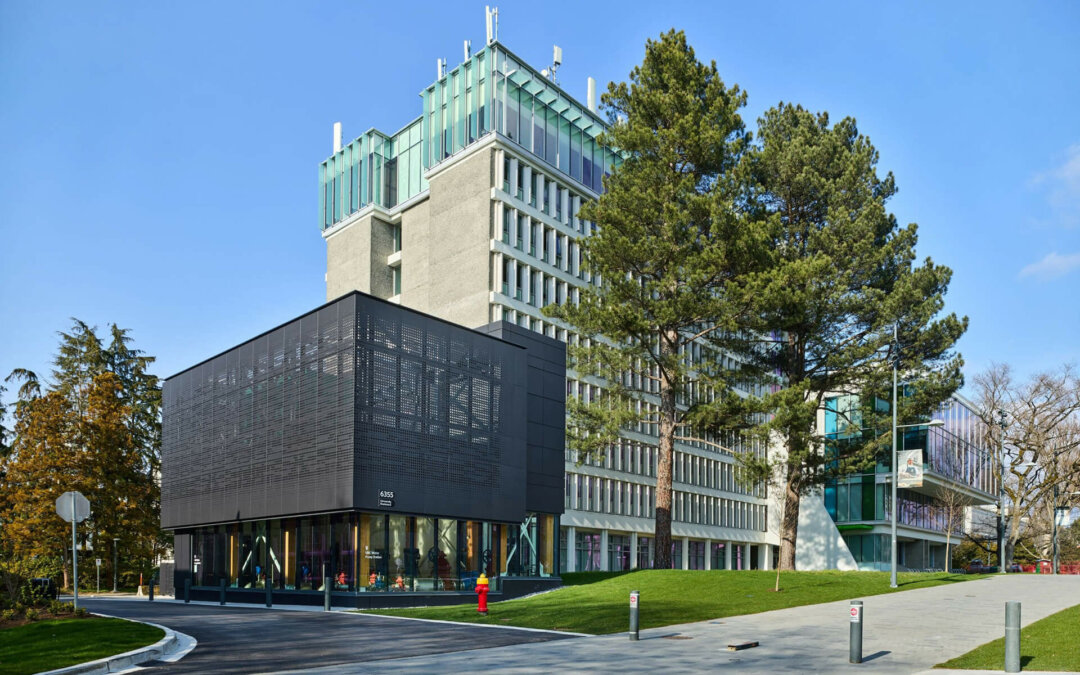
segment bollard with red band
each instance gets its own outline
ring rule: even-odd
[[[478,612],[486,615],[488,612],[487,601],[487,597],[489,590],[489,580],[483,572],[476,581],[476,591],[478,594]]]

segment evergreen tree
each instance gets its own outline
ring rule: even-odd
[[[843,475],[864,469],[877,455],[887,462],[890,443],[888,411],[873,403],[890,400],[892,361],[896,360],[905,385],[898,412],[900,424],[910,423],[946,399],[961,383],[961,358],[951,349],[967,327],[967,319],[941,313],[952,271],[929,260],[916,263],[917,225],[899,226],[885,204],[897,191],[893,175],[877,176],[878,152],[849,117],[831,126],[827,114],[813,114],[798,106],[782,104],[764,113],[755,145],[745,156],[742,169],[753,187],[746,205],[767,225],[771,260],[745,289],[756,304],[744,354],[759,372],[776,372],[775,387],[758,398],[728,399],[734,418],[705,411],[696,420],[704,426],[723,427],[738,418],[759,437],[779,438],[784,450],[765,457],[742,455],[742,462],[759,481],[775,477],[782,487],[780,568],[794,570],[800,497]],[[841,424],[851,425],[855,441],[826,447],[817,420],[826,398],[840,394],[857,395],[863,404]]]
[[[100,552],[111,549],[113,537],[120,539],[121,558],[145,567],[166,543],[159,528],[160,494],[156,476],[160,465],[160,389],[157,378],[146,371],[154,360],[133,348],[127,330],[111,325],[111,343],[106,347],[89,325],[75,319],[71,332],[60,332],[60,345],[54,362],[53,379],[43,392],[35,374],[17,369],[7,380],[23,380],[14,409],[15,425],[10,454],[0,462],[0,524],[5,552],[21,556],[54,556],[66,566],[70,532],[53,511],[53,501],[66,490],[80,490],[91,501],[91,517],[80,526],[86,540]],[[111,564],[112,556],[100,555]]]
[[[730,385],[721,362],[723,345],[738,327],[740,309],[735,282],[758,263],[760,237],[754,223],[743,220],[735,206],[742,194],[734,171],[750,139],[738,112],[747,99],[737,86],[726,87],[714,65],[699,62],[683,33],[673,30],[647,42],[644,62],[630,73],[630,83],[611,83],[602,99],[612,125],[600,142],[617,150],[623,161],[604,180],[605,191],[596,202],[584,204],[578,217],[595,222],[597,232],[581,240],[584,267],[591,280],[574,302],[544,310],[572,325],[580,337],[569,341],[571,367],[582,381],[600,387],[600,394],[590,400],[569,400],[569,443],[579,459],[600,458],[618,439],[620,430],[642,425],[659,433],[655,502],[655,567],[671,568],[672,468],[675,440],[690,440],[685,418],[690,405],[709,406],[712,396],[695,385],[695,376],[709,376],[713,393]]]

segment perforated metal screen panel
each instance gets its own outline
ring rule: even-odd
[[[201,524],[350,509],[520,522],[526,514],[529,489],[528,414],[530,371],[525,348],[354,292],[166,380],[163,390],[162,525],[169,530]],[[550,445],[561,473],[563,399],[545,413],[559,428],[529,446]],[[532,387],[543,387],[535,376]],[[556,512],[562,511],[561,493]]]

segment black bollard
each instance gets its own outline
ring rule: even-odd
[[[855,664],[862,663],[863,623],[863,601],[851,601],[851,606],[849,611],[850,617],[849,662]]]
[[[327,565],[324,562],[323,567],[324,602],[324,611],[331,611],[331,581],[328,577],[327,571],[328,571]]]
[[[154,599],[154,579],[153,577],[149,580],[148,593],[148,599],[151,603]]]
[[[639,591],[631,591],[630,596],[630,617],[629,640],[634,641],[639,640],[639,599],[640,595]]]
[[[184,603],[190,603],[190,595],[191,581],[190,577],[184,579]]]
[[[267,608],[272,607],[272,584],[268,578],[265,583],[265,604]]]
[[[223,577],[220,581],[220,597],[219,604],[223,606],[226,604],[226,589],[227,581]]]

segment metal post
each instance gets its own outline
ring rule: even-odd
[[[1001,434],[999,446],[999,516],[998,520],[999,538],[999,547],[998,551],[999,565],[999,573],[1003,575],[1006,571],[1005,566],[1005,531],[1006,523],[1004,513],[1005,481],[1004,454],[1004,441],[1006,425],[1006,414],[1004,410],[999,410],[999,422],[1001,430]]]
[[[76,525],[76,513],[75,498],[76,492],[72,491],[70,493],[72,533],[72,553],[73,575],[73,607],[78,610],[78,579],[77,558]]]
[[[226,604],[226,587],[227,581],[223,577],[220,581],[220,589],[219,604],[223,606]]]
[[[97,559],[96,572],[96,592],[100,594],[100,559]]]
[[[154,598],[154,591],[155,579],[152,574],[149,580],[148,589],[148,601],[153,602]]]
[[[272,585],[268,577],[265,582],[265,607],[272,607]]]
[[[850,614],[849,645],[849,663],[858,664],[862,662],[863,628],[863,601],[851,601],[849,613]]]
[[[324,591],[324,611],[331,611],[331,582],[327,575],[328,569],[327,564],[324,562],[322,566]]]
[[[639,602],[640,592],[635,590],[630,593],[629,628],[629,640],[635,641],[639,640]]]
[[[1058,572],[1058,542],[1057,521],[1058,487],[1055,481],[1053,492],[1053,506],[1052,510],[1053,532],[1052,572],[1055,576]]]
[[[113,538],[114,548],[113,591],[114,593],[118,591],[118,546],[119,538]]]
[[[190,595],[191,581],[190,577],[186,577],[184,581],[184,603],[190,603]]]
[[[1020,637],[1021,603],[1017,601],[1007,601],[1006,606],[1005,649],[1005,673],[1016,673],[1021,671],[1020,658]]]
[[[898,505],[897,498],[897,454],[898,450],[897,431],[897,375],[899,356],[898,331],[898,320],[894,325],[894,346],[896,350],[893,360],[892,416],[891,489],[891,563],[890,588],[897,588],[897,510]]]

